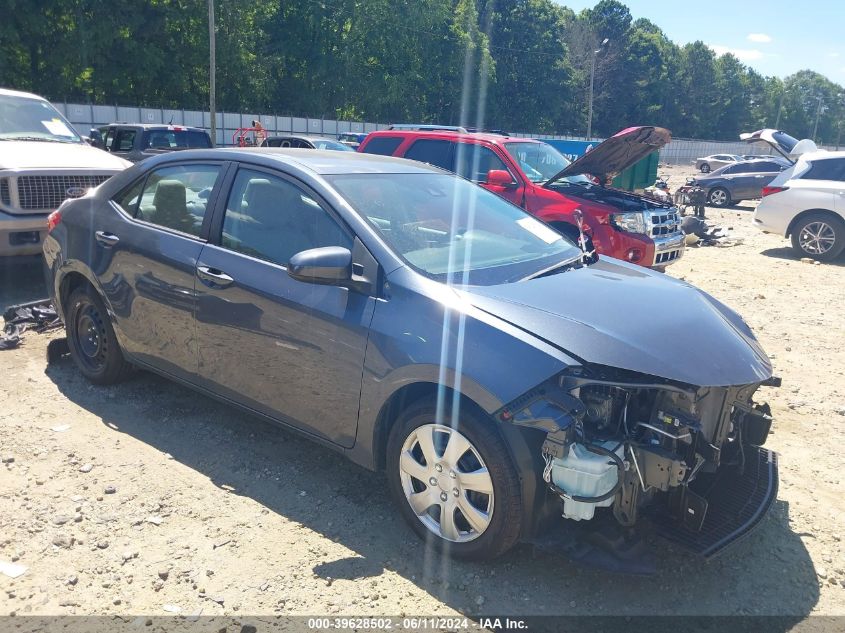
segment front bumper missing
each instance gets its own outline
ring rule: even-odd
[[[750,533],[759,523],[770,508],[777,495],[778,485],[777,453],[764,448],[745,446],[745,467],[723,466],[716,473],[699,475],[689,487],[696,498],[695,502],[681,502],[680,513],[656,512],[651,517],[657,531],[661,536],[705,557],[710,557],[722,551],[725,547]],[[705,501],[706,511],[701,521],[689,522],[683,513],[691,514],[701,509],[700,499]]]

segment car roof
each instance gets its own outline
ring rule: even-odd
[[[43,101],[47,101],[44,97],[31,93],[25,92],[2,88],[0,88],[0,95],[5,96],[11,96],[25,98],[35,99]]]
[[[543,142],[536,139],[519,137],[515,137],[491,133],[446,131],[442,130],[382,130],[369,133],[368,137],[379,137],[383,136],[392,137],[414,137],[449,140],[484,141],[496,144],[500,144],[510,142],[524,142],[539,143]]]
[[[205,132],[206,130],[202,128],[177,124],[155,123],[114,122],[113,122],[102,126],[103,127],[120,126],[142,128],[146,130],[170,130],[179,131],[184,130]]]
[[[321,175],[384,173],[410,174],[415,173],[451,173],[427,164],[410,160],[373,154],[299,148],[286,148],[250,147],[239,148],[193,149],[167,153],[144,163],[150,165],[163,165],[167,163],[189,160],[225,160],[258,162],[268,166],[275,164],[294,166]]]
[[[268,136],[266,140],[275,139],[291,139],[304,140],[312,142],[327,141],[337,142],[337,140],[333,138],[326,137],[302,135],[294,134],[273,134],[275,135]]]

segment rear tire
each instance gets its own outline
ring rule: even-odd
[[[793,249],[802,257],[809,257],[822,262],[829,262],[839,256],[845,248],[845,222],[837,217],[826,213],[811,213],[800,219],[793,228],[791,235]]]
[[[709,191],[707,198],[708,205],[719,208],[724,208],[730,205],[732,201],[729,191],[722,187],[717,187]]]
[[[452,428],[450,407],[446,407],[442,419],[438,419],[435,402],[421,401],[404,411],[394,425],[388,438],[386,462],[388,485],[402,515],[417,535],[427,543],[455,558],[471,560],[493,559],[508,550],[518,541],[523,518],[520,478],[494,422],[462,406],[456,428]]]
[[[106,308],[98,294],[89,284],[74,290],[69,297],[66,312],[66,328],[68,344],[71,356],[82,373],[90,382],[100,385],[108,385],[122,381],[131,373],[132,367],[123,357]]]

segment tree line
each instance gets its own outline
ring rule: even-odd
[[[845,113],[845,89],[812,70],[803,70],[784,79],[763,76],[730,54],[718,56],[702,41],[679,46],[649,19],[635,19],[619,0],[601,0],[595,7],[577,13],[550,0],[216,0],[217,110],[392,122],[434,122],[536,132],[581,135],[586,133],[590,76],[594,79],[593,133],[603,137],[635,123],[669,127],[675,137],[735,140],[740,132],[776,126],[798,137],[815,137],[817,142],[838,145]],[[0,85],[35,92],[53,100],[207,110],[209,97],[207,0],[0,0]]]

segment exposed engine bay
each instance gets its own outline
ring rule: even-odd
[[[662,201],[618,189],[591,184],[581,183],[571,183],[562,179],[546,186],[550,189],[561,192],[566,195],[606,204],[615,208],[622,212],[646,211],[672,207],[672,200]]]
[[[647,518],[670,528],[669,535],[707,556],[749,531],[759,521],[777,494],[776,454],[760,448],[766,441],[773,422],[769,405],[754,403],[753,396],[761,385],[780,386],[777,378],[749,385],[722,387],[695,387],[623,370],[596,366],[574,368],[518,398],[496,414],[500,421],[546,432],[542,445],[543,483],[560,499],[562,517],[574,521],[590,521],[600,512],[610,512],[618,524],[630,527]]]

